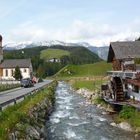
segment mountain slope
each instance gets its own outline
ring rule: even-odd
[[[72,43],[68,43],[56,40],[51,40],[49,41],[32,42],[18,43],[11,43],[4,45],[4,49],[7,50],[18,50],[26,48],[32,48],[40,46],[41,47],[46,46],[52,48],[50,47],[59,45],[67,47],[71,46],[72,47],[76,47],[80,46],[88,48],[89,50],[95,53],[101,58],[105,60],[107,60],[108,50],[109,47],[107,46],[103,47],[99,47],[91,46],[89,43],[85,42]]]
[[[70,52],[70,56],[65,56],[61,58],[62,61],[67,64],[83,64],[94,63],[102,60],[101,59],[97,54],[96,54],[90,51],[86,48],[81,46],[67,46],[69,47],[58,45],[54,45],[56,46],[52,46],[51,48],[56,49],[62,49]]]
[[[109,47],[108,46],[100,47],[88,46],[90,47],[87,47],[89,50],[95,53],[101,58],[105,60],[107,60],[108,53]]]
[[[45,49],[47,50],[42,50],[40,54],[40,58],[45,60],[49,60],[55,58],[59,59],[64,56],[69,56],[70,54],[70,52],[65,50],[59,49]]]

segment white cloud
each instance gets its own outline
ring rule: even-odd
[[[98,46],[108,45],[111,41],[115,41],[134,40],[140,36],[140,20],[137,19],[130,23],[126,25],[117,26],[109,24],[100,24],[89,22],[78,20],[74,21],[69,27],[62,28],[64,27],[58,29],[54,28],[40,27],[30,21],[24,23],[20,25],[15,29],[11,30],[9,34],[5,43],[12,42],[22,42],[29,41],[27,42],[33,41],[52,40],[58,40],[70,42],[87,42],[93,45]]]

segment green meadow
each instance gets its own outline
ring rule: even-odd
[[[93,64],[75,65],[69,65],[60,70],[54,77],[80,77],[83,76],[81,77],[85,76],[83,77],[98,76],[105,76],[107,71],[111,70],[111,64],[108,63],[104,61],[100,61],[102,62],[98,62]]]
[[[63,50],[59,49],[45,49],[47,50],[42,50],[40,56],[41,59],[48,60],[54,58],[61,58],[62,56],[66,56],[70,55],[70,52],[68,51]]]

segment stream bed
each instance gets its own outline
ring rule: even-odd
[[[86,99],[84,98],[80,95],[75,93],[67,83],[63,82],[59,82],[58,87],[57,87],[55,96],[56,100],[55,105],[55,109],[50,118],[46,123],[46,129],[47,139],[50,140],[134,140],[134,134],[130,132],[125,131],[116,127],[111,126],[110,124],[112,121],[111,117],[107,115],[102,115],[102,111],[100,110],[94,105],[87,104]]]

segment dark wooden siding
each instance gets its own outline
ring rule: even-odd
[[[3,69],[0,68],[0,77],[3,76]]]
[[[121,71],[122,70],[121,65],[121,64],[120,60],[118,60],[114,58],[112,63],[112,67],[114,71]]]

